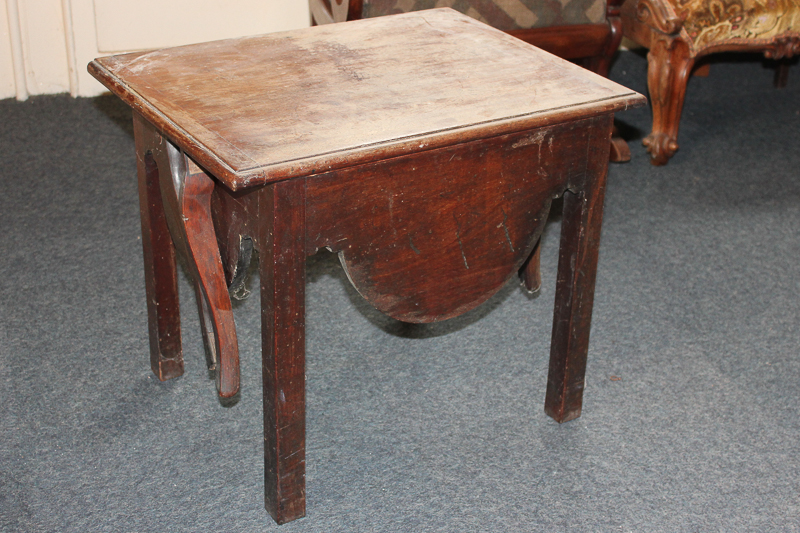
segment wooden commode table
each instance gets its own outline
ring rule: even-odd
[[[238,348],[229,292],[238,290],[252,250],[260,262],[264,403],[266,508],[279,524],[305,514],[305,448],[304,301],[306,257],[324,247],[337,252],[352,284],[377,309],[401,321],[426,323],[454,317],[484,302],[520,271],[531,289],[538,274],[537,244],[553,198],[565,195],[550,366],[544,410],[560,422],[580,416],[613,113],[645,102],[643,96],[447,8],[93,60],[88,71],[133,108],[138,169],[152,369],[162,381],[183,373],[175,249],[185,256],[193,273],[210,365],[216,368],[219,395],[233,397],[239,389]]]

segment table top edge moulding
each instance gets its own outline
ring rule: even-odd
[[[348,31],[326,26],[99,58],[89,64],[90,73],[183,148],[187,154],[233,190],[320,173],[415,152],[548,125],[579,117],[609,113],[645,104],[644,96],[527,44],[453,10],[446,8],[344,23]],[[400,50],[387,34],[401,29],[409,45]],[[364,117],[355,124],[337,123],[337,116]],[[268,61],[274,70],[261,68]]]

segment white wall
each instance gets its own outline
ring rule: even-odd
[[[6,2],[8,0],[0,0],[0,31],[0,98],[6,98],[15,95],[15,90],[16,86],[15,81],[14,64],[12,57],[11,39],[8,22],[8,12]]]
[[[95,57],[117,53],[306,27],[310,23],[307,0],[0,0],[0,98],[15,97],[25,99],[28,95],[69,92],[74,96],[94,96],[105,89],[86,72],[86,64]]]

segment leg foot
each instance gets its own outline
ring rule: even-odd
[[[656,166],[661,166],[666,165],[669,160],[677,151],[679,147],[677,141],[674,137],[670,137],[667,133],[660,133],[652,132],[643,140],[643,144],[647,149],[651,156],[651,163]]]
[[[655,42],[648,54],[648,85],[653,113],[653,132],[645,138],[643,142],[651,156],[651,163],[656,166],[665,165],[678,149],[677,135],[688,79],[695,59],[690,56],[689,46],[678,37],[666,37]]]

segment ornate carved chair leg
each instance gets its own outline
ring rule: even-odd
[[[559,422],[565,422],[579,417],[581,413],[598,255],[609,147],[607,140],[611,127],[612,117],[605,117],[597,120],[590,146],[590,158],[586,176],[587,184],[574,193],[567,191],[564,195],[563,217],[561,234],[550,362],[545,403],[545,412]]]
[[[540,290],[542,283],[540,264],[540,251],[541,239],[539,239],[534,247],[533,251],[521,270],[520,274],[525,287],[529,292],[534,293]]]
[[[265,507],[277,523],[282,524],[305,515],[305,260],[305,184],[302,179],[276,183],[264,188],[259,194],[259,234],[257,240],[260,264],[262,333],[265,476]]]
[[[186,240],[196,271],[196,278],[201,298],[198,305],[203,307],[200,311],[204,333],[211,329],[213,333],[213,344],[217,367],[217,389],[220,396],[227,399],[233,396],[239,391],[239,367],[238,346],[231,303],[225,279],[210,210],[211,195],[215,186],[213,179],[187,159],[187,169],[180,212],[183,219]],[[206,341],[212,344],[212,339],[207,336]]]
[[[139,116],[135,115],[134,123],[143,249],[151,365],[152,371],[162,381],[182,375],[184,370],[181,342],[180,313],[178,292],[175,247],[168,228],[160,191],[158,167],[151,150],[158,141]]]
[[[666,164],[678,149],[677,134],[688,80],[694,61],[687,44],[679,38],[663,38],[655,42],[648,53],[648,85],[653,113],[653,131],[642,141],[651,155],[651,163],[658,166]]]

